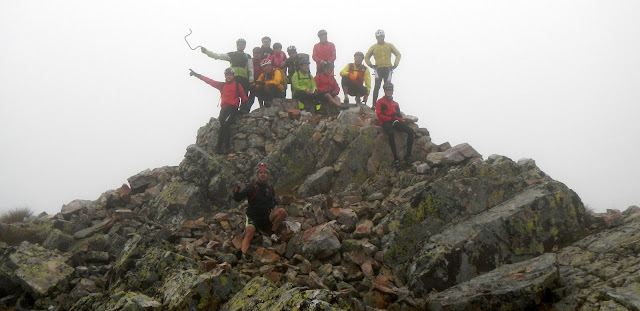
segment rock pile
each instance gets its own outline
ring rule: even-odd
[[[218,120],[213,119],[198,131],[196,144],[189,146],[179,166],[146,170],[128,179],[128,185],[104,193],[96,201],[76,200],[64,206],[59,214],[37,218],[26,223],[2,226],[0,248],[0,308],[47,310],[438,310],[500,309],[519,310],[546,308],[550,310],[597,309],[639,309],[637,277],[640,266],[640,208],[594,216],[586,212],[578,196],[565,185],[549,177],[530,160],[517,161],[492,154],[486,161],[469,145],[432,144],[428,131],[411,124],[417,134],[412,156],[417,162],[399,171],[391,167],[392,153],[371,109],[357,104],[335,116],[317,116],[296,110],[290,101],[276,101],[271,108],[262,108],[240,117],[232,129],[235,154],[215,155]],[[271,168],[271,181],[289,215],[280,233],[279,243],[258,234],[251,243],[248,260],[240,262],[234,255],[243,238],[245,202],[238,204],[229,199],[234,185],[251,180],[255,163],[268,162]],[[7,238],[23,234],[25,242]]]

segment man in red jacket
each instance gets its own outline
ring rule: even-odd
[[[389,140],[390,147],[394,158],[393,164],[397,170],[401,168],[397,154],[394,136],[394,130],[401,131],[407,133],[407,152],[403,160],[409,165],[412,161],[411,152],[415,133],[403,120],[398,103],[393,100],[393,92],[394,86],[390,83],[385,83],[383,86],[385,96],[380,99],[376,102],[376,111],[378,120]]]
[[[231,148],[230,143],[230,128],[238,109],[240,102],[244,103],[248,101],[248,99],[243,89],[241,84],[234,80],[234,72],[231,68],[227,68],[224,72],[225,78],[224,82],[215,81],[205,76],[201,75],[190,69],[190,76],[194,76],[215,88],[219,89],[221,93],[221,109],[218,119],[220,123],[220,127],[218,134],[216,149],[216,153],[221,154],[229,153]],[[226,147],[223,151],[223,143]]]
[[[332,74],[334,67],[333,63],[329,62],[324,62],[322,65],[323,71],[315,76],[314,78],[318,93],[324,101],[325,102],[341,109],[349,108],[346,106],[342,107],[339,97],[336,95],[339,93],[340,89],[337,82]],[[334,110],[330,106],[326,106],[324,110],[326,112]]]
[[[317,68],[316,74],[319,74],[323,72],[322,66],[324,62],[329,62],[333,63],[336,59],[336,50],[335,45],[327,40],[327,31],[323,29],[318,32],[319,43],[315,44],[313,50],[312,59],[316,62]],[[333,71],[330,73],[333,74]]]

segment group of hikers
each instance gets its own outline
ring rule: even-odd
[[[400,62],[401,54],[394,45],[385,41],[385,34],[382,29],[375,32],[376,43],[371,46],[365,54],[359,51],[354,53],[354,62],[346,65],[340,72],[344,100],[341,102],[338,96],[340,88],[334,76],[334,62],[336,58],[335,45],[327,40],[327,30],[318,31],[319,42],[314,46],[311,58],[316,64],[317,71],[314,77],[309,70],[310,59],[308,54],[298,52],[294,45],[287,47],[288,58],[282,50],[282,44],[276,42],[271,47],[271,37],[262,37],[262,46],[253,48],[253,57],[245,52],[246,40],[241,38],[236,41],[236,51],[225,53],[214,53],[201,46],[201,52],[214,59],[229,61],[231,66],[224,71],[225,81],[216,81],[189,69],[191,75],[220,90],[221,94],[220,126],[216,148],[216,153],[221,154],[231,153],[230,128],[237,113],[248,113],[257,97],[260,106],[269,107],[274,98],[285,98],[288,84],[291,84],[291,96],[298,101],[298,107],[313,113],[331,113],[348,108],[349,96],[354,96],[356,104],[367,104],[371,86],[371,74],[368,67],[373,69],[375,80],[373,93],[372,108],[376,110],[378,120],[388,138],[394,158],[393,166],[399,168],[401,164],[395,146],[394,129],[407,133],[407,152],[403,160],[407,163],[411,163],[411,151],[415,134],[403,121],[398,103],[393,100],[393,85],[391,81],[393,71]],[[381,84],[385,96],[378,101],[378,94]],[[370,63],[373,56],[375,64]],[[394,62],[390,61],[394,54]]]
[[[216,81],[189,69],[191,75],[220,90],[221,94],[221,108],[218,120],[220,125],[215,153],[225,154],[230,152],[230,127],[237,113],[248,113],[257,97],[260,107],[270,107],[273,100],[277,98],[285,98],[289,83],[291,86],[291,98],[297,100],[299,108],[314,113],[327,114],[348,108],[349,96],[354,96],[356,104],[367,104],[371,87],[371,67],[375,78],[372,106],[376,111],[378,121],[387,137],[394,158],[393,165],[400,170],[401,164],[397,153],[394,135],[395,130],[407,133],[407,150],[403,159],[406,164],[412,163],[411,154],[415,133],[403,120],[398,103],[393,100],[394,86],[391,82],[393,71],[399,64],[401,54],[393,44],[385,42],[385,34],[382,29],[375,32],[376,41],[365,54],[359,51],[354,53],[354,62],[348,64],[339,72],[344,98],[341,102],[338,96],[340,88],[334,76],[334,62],[336,58],[335,45],[327,40],[327,30],[319,30],[318,34],[319,42],[314,46],[311,58],[316,64],[317,71],[314,77],[310,71],[310,59],[308,54],[299,53],[294,45],[287,47],[288,58],[282,50],[282,44],[275,42],[271,48],[271,39],[266,36],[262,38],[262,46],[253,48],[253,56],[244,52],[247,40],[241,39],[236,40],[236,51],[225,53],[214,53],[203,47],[200,48],[201,52],[214,59],[229,61],[231,66],[224,71],[224,81]],[[277,233],[287,214],[283,208],[275,208],[277,203],[273,188],[268,182],[269,170],[266,164],[260,163],[255,170],[257,181],[233,188],[233,199],[239,202],[247,198],[249,206],[246,212],[245,233],[241,247],[237,255],[244,260],[251,241],[257,230],[275,241],[279,240]],[[378,93],[382,85],[384,96],[378,100]],[[372,55],[376,64],[370,63]],[[395,59],[391,63],[391,54]]]

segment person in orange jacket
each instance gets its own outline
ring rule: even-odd
[[[263,105],[267,107],[271,107],[271,101],[275,98],[284,98],[284,84],[285,80],[282,72],[274,67],[269,59],[263,59],[261,62],[261,67],[263,72],[257,80],[251,85],[251,92],[255,94]]]
[[[230,144],[230,140],[231,134],[230,129],[238,109],[240,102],[244,103],[248,101],[248,99],[240,83],[234,80],[234,72],[230,67],[224,70],[225,82],[216,81],[197,73],[190,69],[190,76],[194,76],[215,88],[221,91],[221,109],[218,119],[220,123],[220,127],[218,134],[216,149],[216,153],[221,154],[229,153],[231,147]],[[226,148],[222,148],[224,144]]]

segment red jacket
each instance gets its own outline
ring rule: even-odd
[[[232,106],[237,107],[239,106],[239,98],[242,102],[249,101],[241,85],[235,81],[228,82],[221,82],[213,80],[207,77],[201,75],[200,79],[208,84],[221,91],[221,107],[223,108]]]
[[[335,46],[332,42],[328,42],[325,44],[319,43],[315,44],[313,50],[312,59],[318,64],[323,61],[327,61],[334,62],[336,59],[336,51]]]
[[[385,95],[376,102],[376,110],[377,118],[381,126],[383,122],[389,122],[395,120],[403,121],[402,120],[399,106],[397,102],[393,101],[393,99],[389,99]]]
[[[256,58],[252,58],[254,73],[254,81],[256,81],[262,73],[263,72],[260,65],[261,59]]]
[[[331,91],[336,95],[338,94],[340,90],[339,86],[337,82],[333,76],[326,75],[325,73],[321,73],[317,75],[314,78],[316,85],[317,90],[322,92],[325,91]]]

